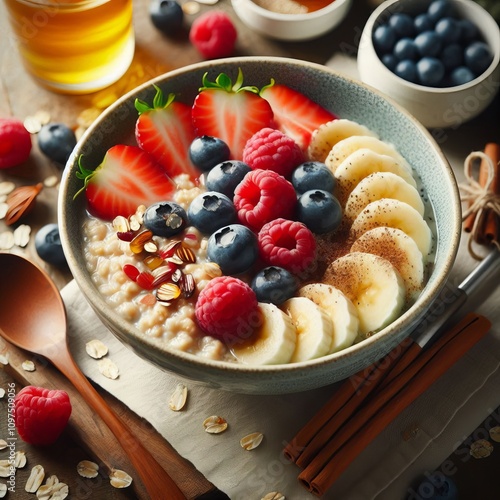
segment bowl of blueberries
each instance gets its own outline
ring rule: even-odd
[[[455,127],[477,116],[487,108],[497,94],[500,74],[500,31],[497,23],[488,11],[472,0],[388,0],[380,5],[371,15],[364,28],[358,51],[358,68],[361,80],[390,96],[409,111],[427,128],[442,128]]]

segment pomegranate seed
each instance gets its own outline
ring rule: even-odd
[[[127,231],[123,232],[118,232],[116,233],[118,238],[123,241],[130,242],[132,241],[135,235],[136,234],[132,231]]]
[[[153,288],[152,286],[154,279],[153,275],[151,273],[147,272],[141,272],[137,277],[136,281],[139,286],[144,289],[148,290]]]
[[[136,281],[138,276],[139,276],[140,272],[134,265],[130,264],[125,264],[122,269],[124,272],[131,280]]]

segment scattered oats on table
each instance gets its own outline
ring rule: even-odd
[[[267,493],[261,500],[286,500],[285,496],[282,494],[278,492],[269,492],[271,493]]]
[[[10,181],[4,181],[0,182],[0,195],[7,195],[11,193],[15,188],[16,187],[15,183],[14,183]]]
[[[16,245],[22,248],[27,246],[29,242],[31,233],[31,227],[25,224],[21,224],[13,232],[15,246]]]
[[[80,476],[87,478],[96,478],[99,472],[99,467],[97,463],[87,460],[81,460],[77,465],[77,471]]]
[[[219,416],[214,416],[209,417],[204,420],[203,425],[207,433],[214,434],[219,434],[225,431],[228,427],[227,421],[223,418]]]
[[[470,455],[477,459],[489,457],[493,451],[493,446],[490,442],[485,439],[479,439],[471,444],[470,449]]]
[[[110,475],[110,483],[113,487],[121,489],[122,488],[126,488],[131,485],[132,481],[133,481],[131,476],[125,472],[114,468]]]
[[[10,476],[10,460],[6,459],[2,459],[1,461],[0,459],[0,477],[5,478]]]
[[[496,442],[500,442],[500,426],[495,426],[489,430],[489,434],[491,439]]]
[[[240,443],[241,447],[248,451],[250,451],[256,448],[262,443],[264,436],[262,433],[258,432],[254,432],[254,433],[249,434],[240,439]]]
[[[111,359],[107,358],[103,358],[98,361],[98,365],[99,371],[102,375],[110,379],[117,379],[119,376],[119,370],[117,366]]]
[[[108,352],[108,348],[103,342],[98,339],[94,339],[87,342],[85,347],[87,354],[91,357],[95,359],[99,359],[105,356]]]
[[[35,465],[31,470],[30,475],[27,480],[25,487],[25,491],[29,493],[35,493],[42,484],[45,477],[45,471],[42,465]]]
[[[23,370],[30,372],[32,372],[36,370],[36,367],[33,361],[29,360],[25,360],[22,364],[21,367],[22,365]]]
[[[7,443],[4,439],[0,439],[0,450],[2,450],[6,448],[8,444]]]
[[[0,389],[0,399],[4,397],[5,395],[5,389],[1,388]]]
[[[179,411],[183,409],[186,403],[187,399],[188,392],[187,387],[183,384],[179,382],[176,387],[170,398],[169,402],[169,406],[171,410],[175,411]]]
[[[14,463],[16,469],[24,468],[26,466],[27,462],[26,452],[22,450],[18,450],[15,454]]]

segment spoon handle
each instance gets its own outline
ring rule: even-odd
[[[173,500],[186,500],[186,497],[168,474],[121,419],[114,413],[81,371],[68,350],[60,349],[57,354],[51,355],[51,361],[72,383],[88,403],[102,419],[116,437],[135,468],[149,494],[151,499],[158,500],[164,499]]]

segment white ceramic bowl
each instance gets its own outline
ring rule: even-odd
[[[347,14],[353,0],[336,0],[320,10],[302,14],[290,14],[278,13],[262,8],[251,0],[232,0],[232,7],[239,18],[251,29],[267,37],[289,41],[301,41],[317,38],[331,30],[340,24]]]
[[[424,317],[444,284],[455,259],[461,232],[461,215],[459,194],[451,167],[426,129],[399,106],[366,86],[320,65],[283,58],[242,57],[200,63],[170,72],[143,85],[124,96],[104,112],[82,137],[67,164],[61,182],[58,209],[61,238],[70,269],[83,294],[106,326],[124,343],[155,364],[178,375],[202,382],[211,386],[244,393],[271,394],[298,392],[330,384],[348,377],[381,357],[407,336]],[[191,354],[163,347],[156,338],[142,334],[107,304],[96,288],[87,269],[82,247],[83,233],[82,224],[86,214],[85,196],[73,197],[83,184],[76,176],[78,159],[83,154],[88,165],[99,165],[110,146],[134,140],[134,130],[137,114],[134,104],[136,97],[150,103],[155,93],[153,82],[167,95],[172,92],[179,94],[185,103],[193,102],[205,72],[214,78],[223,71],[235,80],[238,68],[242,70],[246,84],[261,87],[274,78],[276,82],[286,84],[304,93],[339,116],[363,123],[379,134],[381,139],[392,142],[414,168],[433,207],[437,238],[435,259],[425,288],[413,306],[388,327],[362,342],[337,353],[307,362],[270,366],[254,366],[203,359]]]
[[[450,0],[459,14],[475,23],[494,54],[494,58],[489,68],[480,76],[468,83],[459,86],[444,88],[433,88],[412,83],[397,76],[384,65],[377,55],[372,42],[372,33],[380,23],[386,21],[392,12],[403,12],[413,14],[424,11],[432,0],[386,0],[372,14],[365,25],[359,45],[358,56],[358,68],[361,80],[390,96],[409,111],[427,128],[442,128],[455,127],[475,117],[487,108],[498,92],[500,76],[500,31],[498,25],[487,11],[471,0]]]

